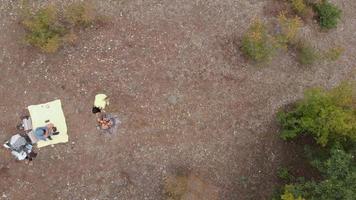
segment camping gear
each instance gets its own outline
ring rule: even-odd
[[[36,128],[46,126],[47,123],[53,123],[59,133],[59,134],[55,135],[51,135],[52,140],[40,141],[37,142],[37,147],[39,148],[44,147],[50,145],[61,143],[65,143],[69,140],[67,132],[67,127],[64,114],[62,108],[61,102],[60,100],[57,100],[46,103],[37,105],[34,105],[28,106],[28,108],[32,122],[33,130],[36,130]]]
[[[27,158],[31,153],[33,148],[33,144],[25,137],[19,134],[15,134],[9,139],[11,140],[6,141],[3,146],[8,149],[11,150],[11,154],[18,160],[23,160]]]
[[[20,130],[24,132],[23,134],[15,134],[7,141],[2,145],[7,149],[11,150],[12,155],[14,155],[17,160],[23,160],[27,158],[31,158],[35,154],[33,151],[33,147],[36,143],[38,148],[46,146],[60,143],[64,143],[68,142],[67,128],[60,100],[56,100],[45,104],[33,105],[29,106],[28,109],[31,116],[26,116],[21,118],[21,123],[16,127]],[[46,126],[47,123],[53,123],[56,127],[56,131],[50,135],[50,139],[45,141],[40,141],[35,137],[34,132],[35,128]]]

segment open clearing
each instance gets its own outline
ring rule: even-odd
[[[293,159],[288,155],[290,147],[278,138],[278,130],[274,119],[277,109],[301,97],[305,88],[320,86],[329,88],[347,79],[355,79],[356,48],[356,0],[333,0],[343,11],[342,19],[337,28],[326,33],[318,30],[317,24],[307,24],[301,32],[317,47],[324,48],[337,44],[343,46],[346,51],[337,62],[319,63],[309,68],[298,65],[291,54],[284,53],[265,66],[256,66],[243,59],[236,43],[255,17],[267,20],[274,17],[272,8],[277,3],[272,0],[112,0],[93,2],[100,12],[109,16],[109,23],[102,27],[89,29],[78,33],[80,39],[75,46],[66,46],[54,54],[44,54],[22,43],[24,31],[19,22],[19,1],[0,0],[0,141],[4,141],[16,132],[15,125],[26,106],[61,99],[66,117],[70,138],[69,143],[41,149],[32,166],[14,160],[4,148],[0,148],[0,199],[44,199],[89,199],[114,199],[153,200],[162,199],[162,179],[179,168],[188,169],[219,189],[219,199],[237,200],[254,199],[268,199],[278,181],[275,173],[278,166]],[[110,95],[109,112],[117,113],[122,121],[118,135],[100,135],[95,128],[95,118],[90,112],[94,97],[99,91]],[[41,1],[41,6],[53,2],[63,7],[71,1],[60,0],[56,1]],[[39,8],[38,1],[31,1],[32,7]]]

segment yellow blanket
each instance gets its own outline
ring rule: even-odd
[[[57,100],[43,104],[29,106],[28,109],[32,120],[33,130],[34,130],[39,127],[45,126],[48,123],[53,123],[59,133],[58,135],[51,136],[52,140],[42,141],[40,141],[36,144],[38,148],[54,144],[63,143],[69,142],[68,141],[67,127],[66,124],[65,119],[60,100]],[[48,121],[50,122],[45,122]]]

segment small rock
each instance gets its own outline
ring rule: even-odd
[[[176,105],[178,101],[178,97],[174,95],[172,95],[168,97],[168,100],[170,104]]]

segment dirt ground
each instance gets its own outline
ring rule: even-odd
[[[303,27],[303,35],[319,48],[325,48],[337,44],[343,46],[346,50],[341,59],[334,63],[322,62],[310,67],[299,66],[291,54],[284,53],[265,66],[256,66],[246,61],[241,55],[235,42],[239,40],[253,18],[260,17],[264,20],[273,19],[273,9],[276,4],[273,0],[112,0],[94,2],[100,12],[109,16],[110,22],[103,27],[88,29],[78,33],[80,40],[76,46],[68,46],[53,55],[46,55],[22,43],[24,31],[19,23],[19,1],[9,0],[0,0],[0,141],[5,141],[16,132],[15,126],[19,117],[28,105],[43,103],[56,99],[61,99],[67,122],[70,138],[69,143],[41,148],[32,166],[14,160],[8,151],[0,147],[0,199],[46,200],[50,199],[81,200],[141,199],[154,200],[162,199],[162,180],[179,167],[190,170],[219,189],[219,200],[268,199],[278,181],[275,174],[277,167],[294,158],[289,153],[292,147],[279,139],[274,115],[280,107],[302,97],[304,89],[316,86],[331,87],[346,79],[354,79],[356,44],[356,0],[333,0],[343,11],[342,19],[337,29],[321,33],[314,22]],[[108,94],[112,101],[107,111],[118,114],[122,122],[117,135],[102,135],[97,132],[91,109],[95,94],[101,92]],[[56,1],[30,1],[33,8],[53,2],[63,7],[71,1],[60,0]]]

